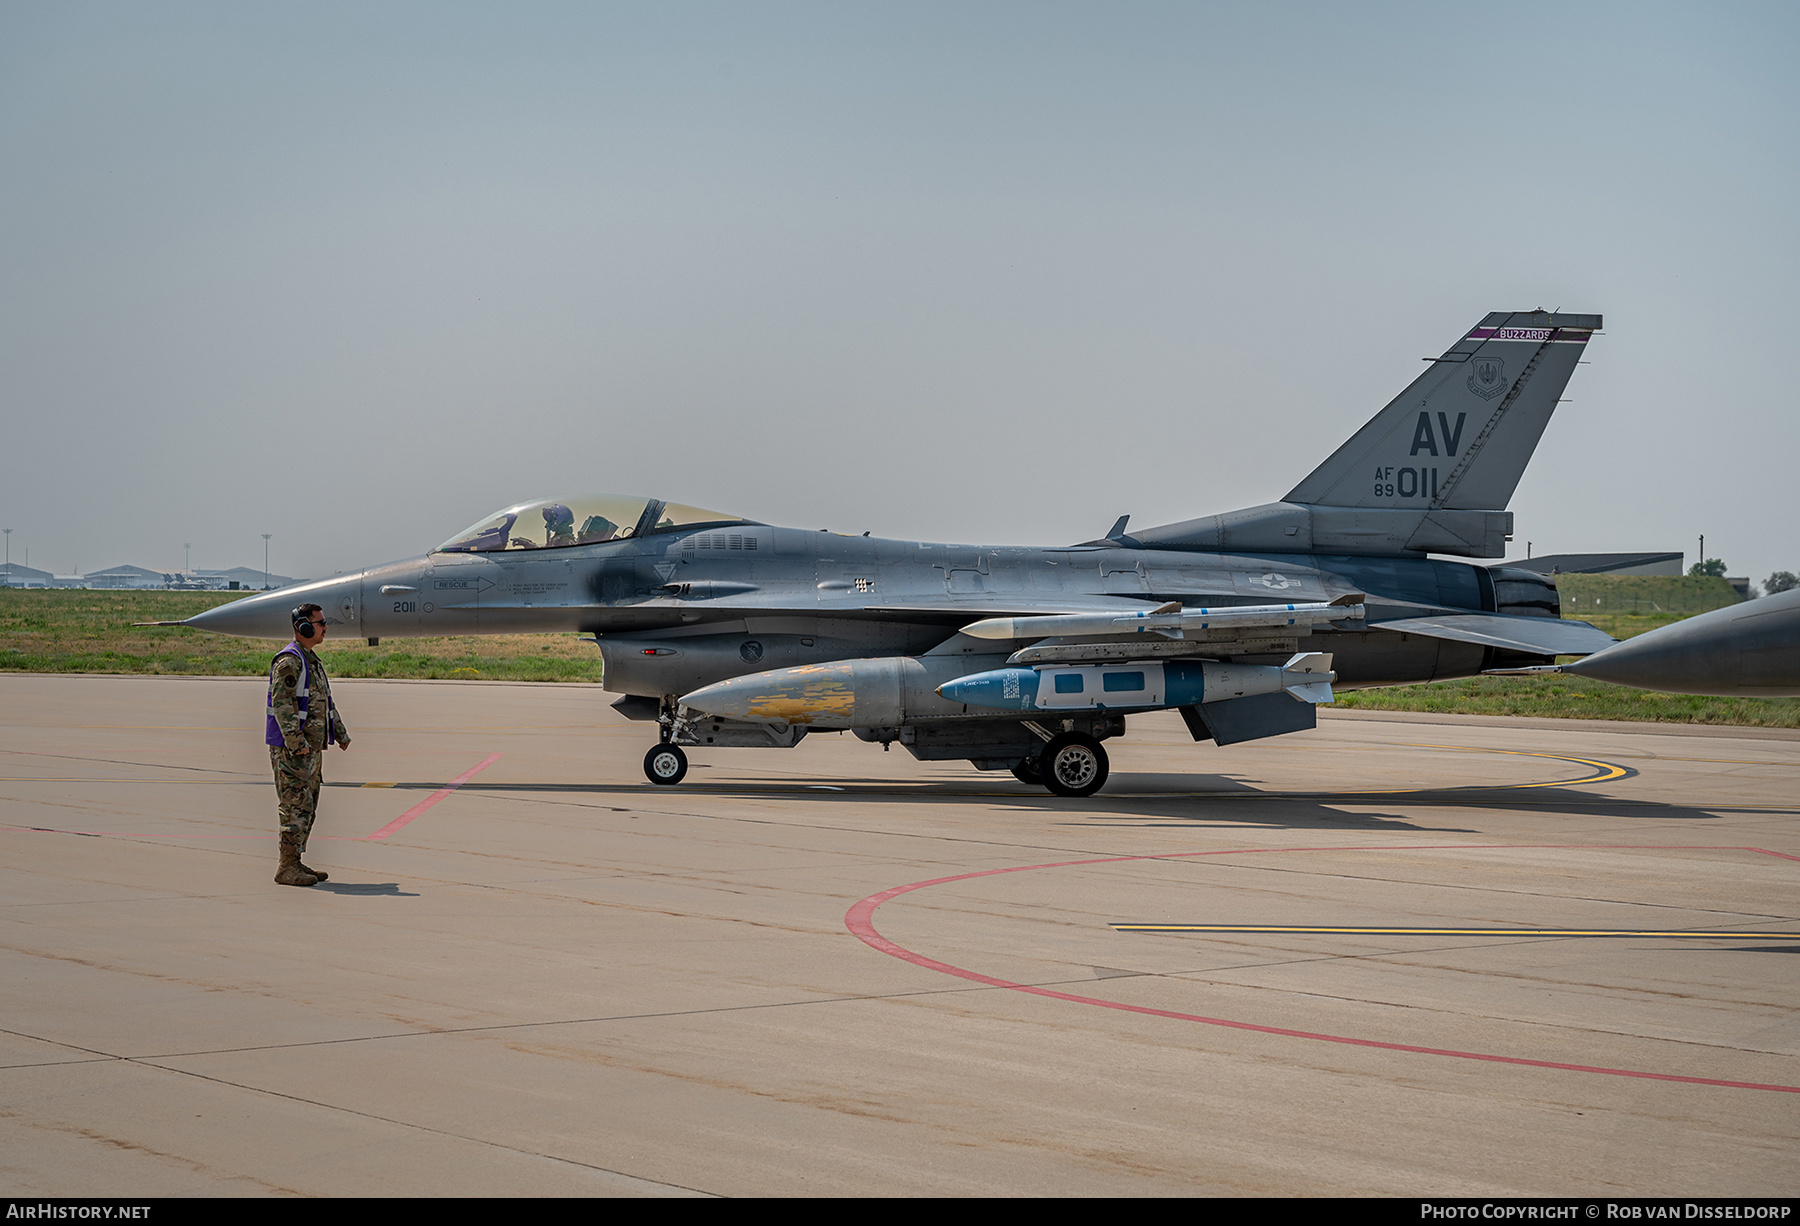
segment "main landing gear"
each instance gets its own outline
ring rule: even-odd
[[[644,759],[644,772],[651,783],[659,785],[674,785],[680,783],[688,769],[688,758],[679,746],[668,743],[651,746]]]
[[[1109,770],[1108,756],[1098,740],[1083,733],[1066,732],[1052,738],[1043,748],[1035,760],[1028,760],[1013,768],[1015,775],[1025,782],[1040,782],[1053,794],[1066,797],[1087,797],[1098,791],[1105,784]],[[1023,771],[1032,767],[1038,779],[1028,779]]]

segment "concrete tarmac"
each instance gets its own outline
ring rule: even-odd
[[[960,764],[923,764],[840,735],[813,736],[795,750],[697,752],[684,785],[657,789],[640,775],[650,727],[620,720],[593,686],[337,681],[354,745],[330,756],[310,861],[332,875],[314,889],[275,887],[274,793],[262,738],[262,681],[6,674],[0,683],[0,1183],[7,1196],[366,1195],[1794,1195],[1800,1191],[1800,738],[1791,733],[1539,720],[1327,717],[1316,731],[1223,749],[1193,743],[1176,716],[1134,717],[1101,795],[1075,802]]]

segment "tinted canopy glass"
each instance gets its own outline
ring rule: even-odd
[[[637,496],[596,494],[530,501],[512,506],[484,518],[438,547],[439,551],[490,552],[556,548],[600,543],[689,527],[749,522],[737,516]]]

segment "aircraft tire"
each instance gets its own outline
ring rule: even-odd
[[[659,744],[651,747],[644,759],[644,773],[653,784],[671,786],[681,782],[688,770],[688,761],[681,747],[671,744]]]
[[[1053,794],[1066,797],[1084,797],[1096,793],[1105,783],[1109,772],[1108,756],[1098,741],[1084,734],[1072,732],[1054,737],[1040,753],[1037,763],[1042,773],[1042,783]]]
[[[1023,783],[1036,786],[1044,786],[1044,781],[1039,760],[1034,758],[1024,758],[1010,768],[1012,774]]]

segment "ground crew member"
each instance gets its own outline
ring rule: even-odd
[[[327,879],[327,873],[312,869],[300,862],[313,824],[322,777],[321,760],[328,740],[347,750],[351,741],[331,699],[325,670],[312,648],[322,642],[327,629],[318,604],[301,604],[292,610],[295,639],[275,656],[271,666],[266,732],[277,791],[281,862],[274,882],[285,885],[308,886]]]

